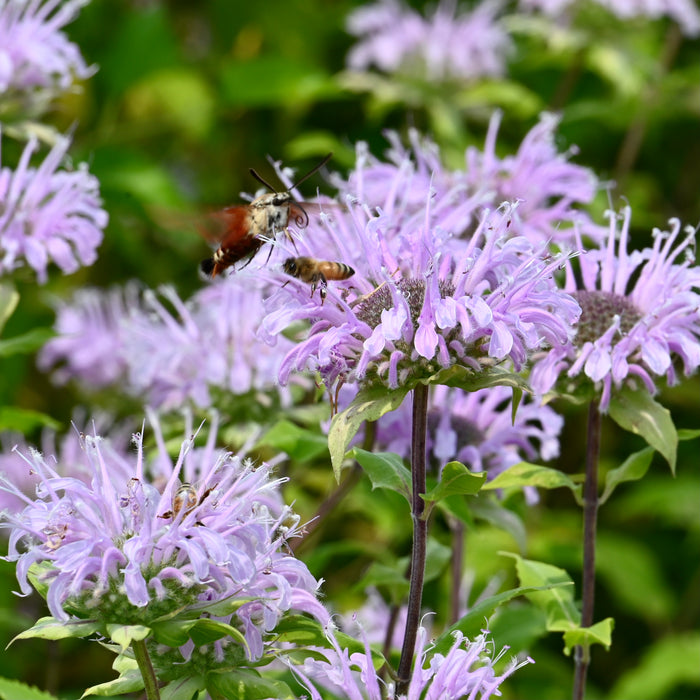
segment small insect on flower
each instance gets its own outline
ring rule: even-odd
[[[202,261],[199,267],[205,275],[213,278],[242,259],[248,258],[243,267],[250,263],[255,255],[265,242],[274,240],[277,234],[283,231],[288,239],[294,242],[287,228],[291,220],[301,228],[305,228],[310,221],[305,207],[310,205],[297,202],[290,192],[314,174],[330,160],[332,154],[330,153],[286,191],[278,192],[253,169],[250,170],[251,175],[262,184],[270,189],[271,193],[260,196],[247,205],[239,205],[231,206],[213,214],[214,220],[223,226],[223,234],[218,237],[219,246],[213,256]]]
[[[205,490],[201,496],[198,495],[197,490],[191,483],[184,482],[177,490],[173,496],[171,510],[167,511],[160,516],[161,518],[174,519],[182,512],[183,518],[204,501],[213,489],[211,488]]]
[[[344,263],[327,261],[303,256],[294,258],[290,257],[283,262],[283,269],[286,274],[311,284],[311,297],[319,286],[321,301],[322,305],[327,295],[327,281],[332,280],[336,281],[345,280],[355,275],[354,269]]]

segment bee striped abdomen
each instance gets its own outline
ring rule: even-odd
[[[323,304],[327,295],[327,280],[338,281],[347,279],[355,274],[354,269],[344,263],[319,260],[309,257],[302,256],[295,258],[288,258],[283,264],[283,270],[289,275],[311,284],[311,297],[318,286]]]

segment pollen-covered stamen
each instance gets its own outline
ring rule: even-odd
[[[642,315],[627,297],[620,295],[603,291],[579,290],[571,294],[580,305],[582,311],[578,325],[578,330],[575,340],[576,346],[581,347],[587,342],[594,342],[605,334],[614,322],[614,317],[619,315],[620,323],[620,332],[623,336],[628,334],[635,324],[641,320]]]
[[[390,287],[386,284],[379,287],[358,306],[355,313],[358,319],[362,321],[372,328],[376,328],[382,322],[381,313],[395,306]],[[415,329],[424,303],[426,288],[426,283],[424,279],[412,278],[403,278],[397,281],[396,286],[407,302],[411,321]],[[441,299],[454,295],[455,286],[448,282],[440,280],[438,284]]]

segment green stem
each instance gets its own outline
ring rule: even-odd
[[[145,640],[131,642],[131,646],[140,671],[143,678],[147,700],[160,700],[160,696],[157,679],[147,649]]]
[[[412,501],[413,541],[411,565],[410,585],[405,633],[397,675],[396,696],[406,694],[410,682],[412,665],[419,622],[424,580],[427,540],[427,520],[423,517],[425,504],[421,497],[426,491],[426,443],[428,398],[429,388],[419,383],[413,391],[411,470],[412,474]]]
[[[598,474],[601,428],[601,415],[597,403],[593,400],[589,407],[585,481],[583,489],[584,508],[582,596],[582,606],[581,627],[589,627],[593,624],[594,614],[595,572],[595,554],[598,502]],[[588,647],[576,646],[575,651],[575,668],[573,700],[584,700],[586,681],[590,658],[590,651]]]

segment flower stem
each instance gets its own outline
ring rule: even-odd
[[[584,507],[582,598],[582,606],[581,627],[589,627],[593,624],[595,584],[595,554],[598,500],[598,470],[601,428],[601,415],[597,403],[592,401],[589,408],[585,481],[583,489]],[[588,647],[578,646],[575,649],[575,670],[573,700],[583,700],[585,692],[586,680],[590,659],[590,651]]]
[[[412,477],[412,500],[413,542],[411,561],[410,585],[405,633],[397,675],[396,696],[406,693],[410,681],[411,669],[420,617],[425,568],[427,537],[427,521],[423,516],[425,503],[421,497],[426,491],[426,445],[428,400],[429,388],[419,383],[413,391],[411,467]]]
[[[141,640],[132,642],[131,646],[140,671],[143,678],[147,700],[160,700],[160,696],[157,679],[147,649],[145,640]]]

